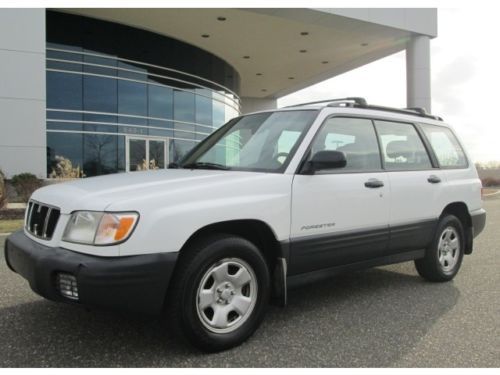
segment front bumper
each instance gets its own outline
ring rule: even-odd
[[[177,258],[178,253],[163,253],[118,257],[100,257],[83,254],[60,248],[47,247],[28,238],[21,230],[7,237],[5,244],[5,259],[10,269],[24,277],[29,283],[32,290],[43,297],[55,301],[81,304],[85,306],[92,306],[155,314],[160,313],[162,308],[167,289]],[[62,296],[56,286],[56,276],[59,272],[72,274],[77,278],[79,301],[74,301]]]

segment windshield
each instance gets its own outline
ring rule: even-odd
[[[278,172],[284,171],[317,113],[315,110],[268,112],[239,117],[232,120],[210,136],[187,155],[181,163],[182,168],[197,168],[235,170]]]

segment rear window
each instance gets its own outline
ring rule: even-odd
[[[466,168],[468,164],[465,154],[457,139],[450,129],[444,127],[425,124],[421,124],[422,128],[431,145],[441,167],[446,168]]]

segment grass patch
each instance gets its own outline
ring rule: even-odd
[[[25,220],[22,219],[18,220],[0,220],[0,233],[8,233],[16,231],[22,228],[23,226],[24,221]]]

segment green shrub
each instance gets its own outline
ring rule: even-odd
[[[39,179],[34,175],[30,173],[23,173],[13,176],[13,177],[11,182],[20,198],[21,198],[23,202],[27,202],[34,191],[42,186],[42,180]]]
[[[2,171],[1,169],[0,171],[0,209],[1,209],[7,205],[7,190],[5,176]]]

